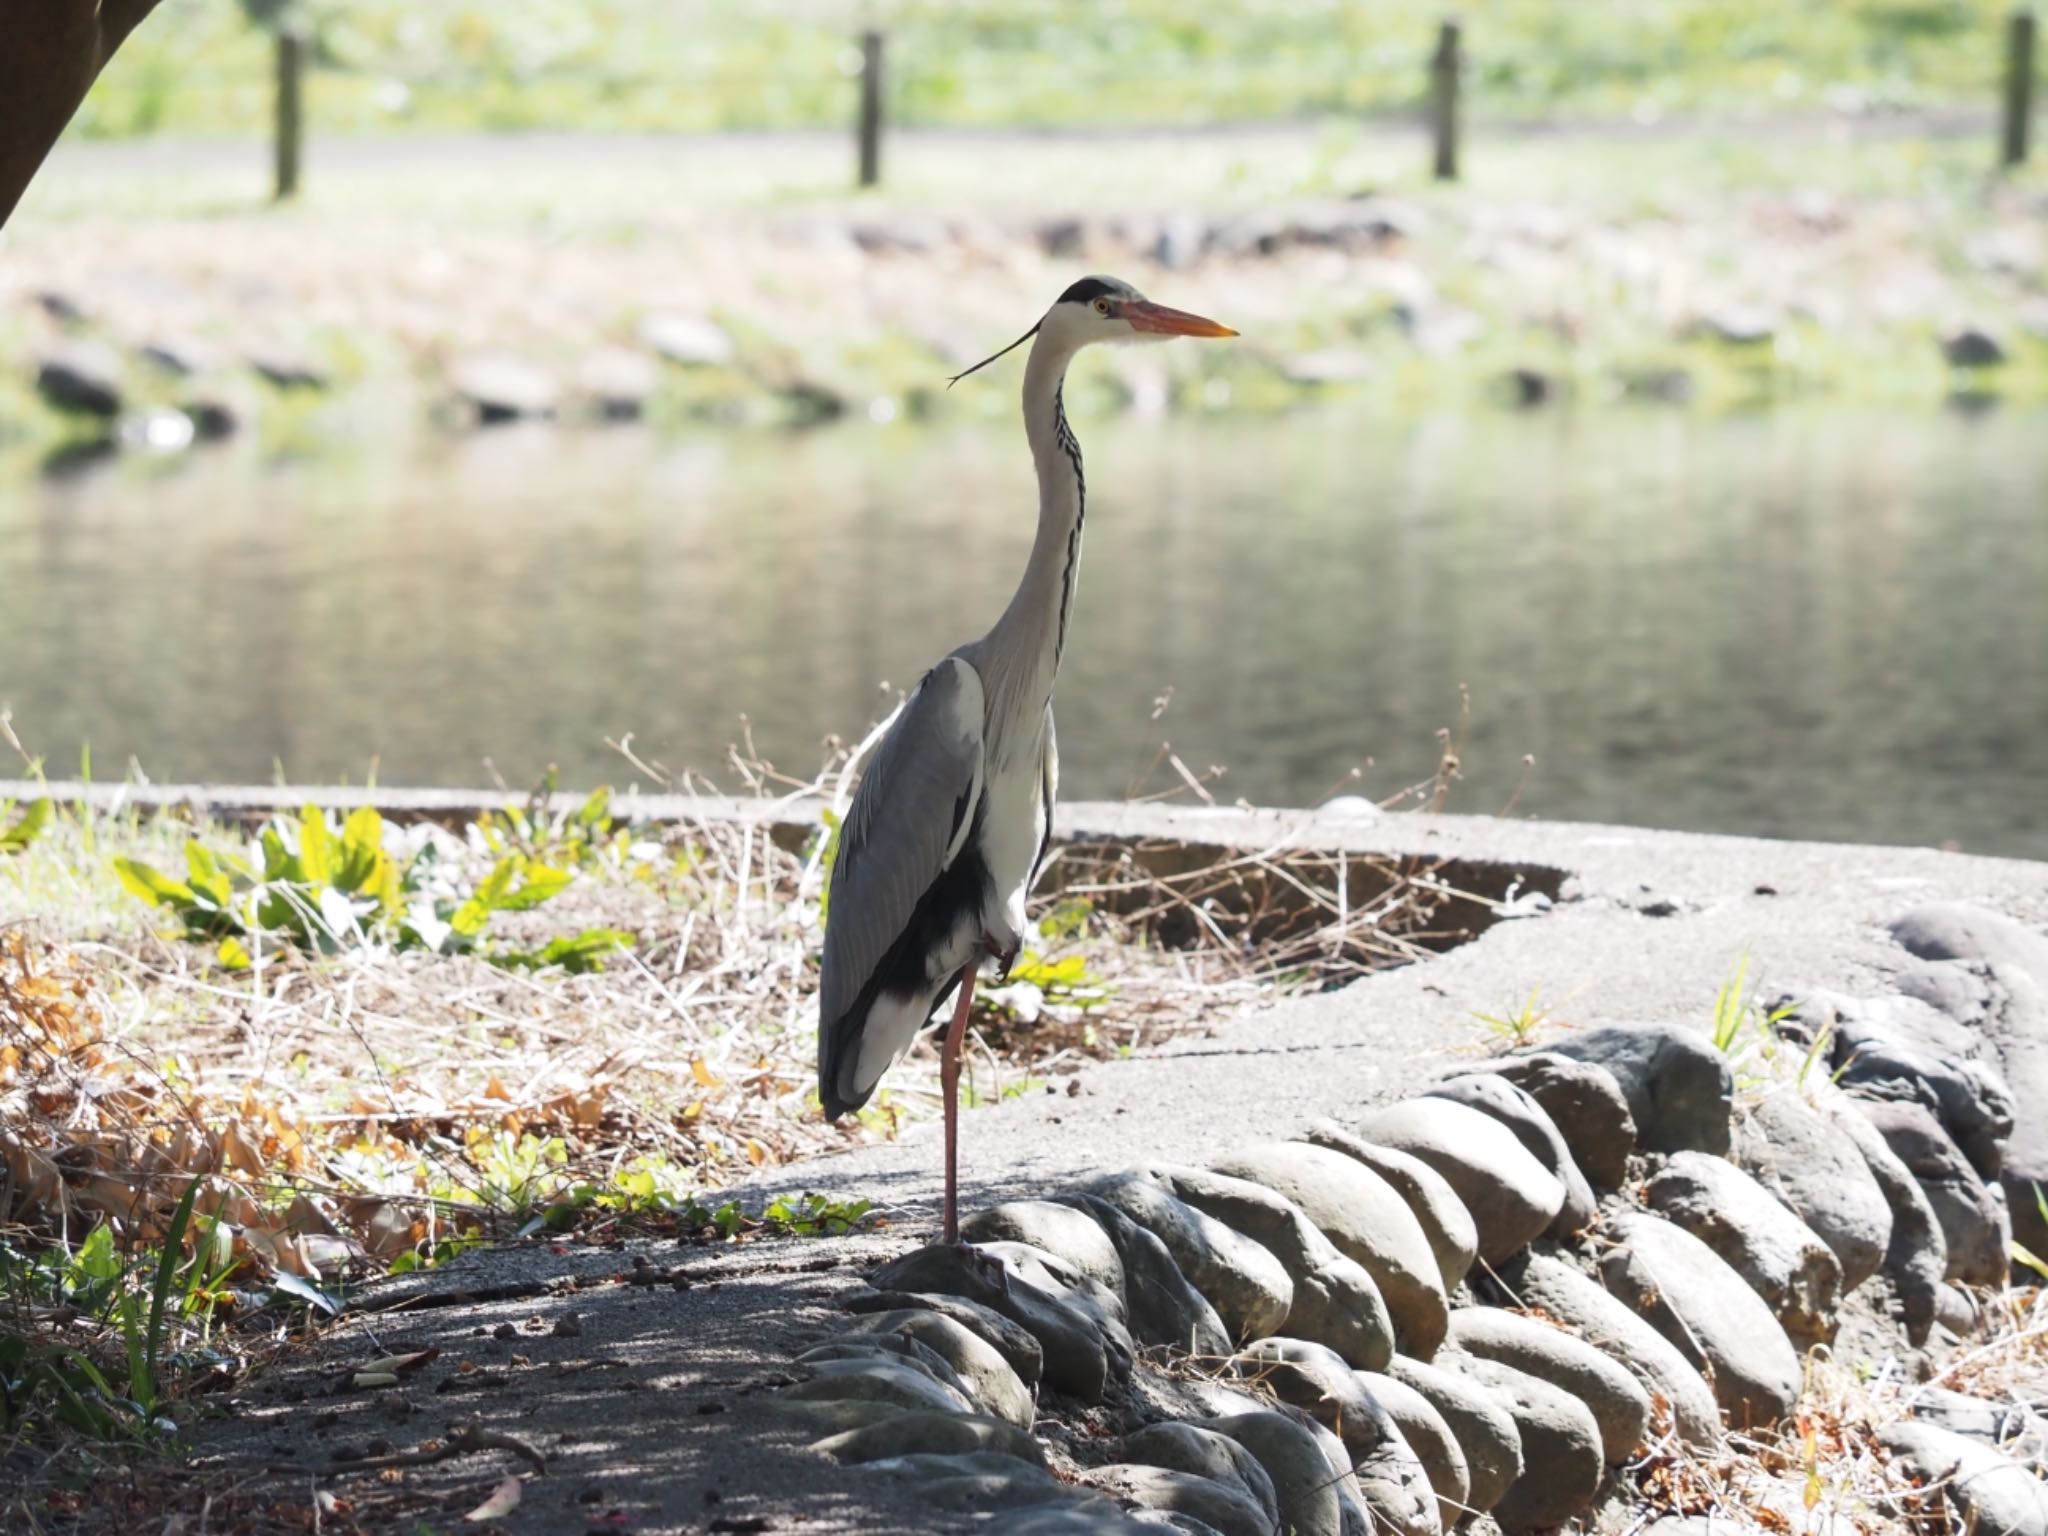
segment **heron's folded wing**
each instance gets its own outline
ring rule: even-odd
[[[978,673],[964,659],[949,656],[928,673],[874,752],[842,825],[832,875],[820,1000],[821,1022],[828,1027],[851,1008],[886,953],[909,925],[920,898],[960,852],[982,784],[984,694]]]

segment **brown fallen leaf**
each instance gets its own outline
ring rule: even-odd
[[[478,1506],[465,1515],[466,1521],[479,1522],[497,1519],[517,1508],[522,1499],[522,1485],[517,1474],[508,1474]]]

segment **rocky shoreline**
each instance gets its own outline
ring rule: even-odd
[[[1573,200],[1446,189],[1230,198],[1229,205],[1017,213],[965,190],[942,214],[910,203],[676,211],[630,202],[533,239],[526,229],[415,211],[356,218],[310,211],[16,221],[0,251],[0,421],[29,442],[106,442],[162,452],[242,432],[265,436],[517,421],[799,424],[852,416],[886,421],[983,407],[945,394],[944,380],[1081,270],[1110,270],[1232,318],[1247,340],[1198,359],[1135,351],[1112,357],[1085,386],[1105,409],[1272,410],[1331,395],[1514,408],[1627,399],[1721,407],[1806,398],[2031,401],[2048,393],[2048,301],[2042,297],[2039,194],[2020,184],[1979,194],[1704,189],[1685,199],[1614,190]],[[603,165],[612,148],[534,148]],[[714,157],[761,152],[690,145],[686,153]],[[376,162],[379,178],[429,175]],[[1291,152],[1252,141],[1252,159]]]

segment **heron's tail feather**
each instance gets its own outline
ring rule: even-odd
[[[853,1007],[823,1030],[823,1046],[819,1059],[819,1095],[828,1121],[856,1111],[868,1102],[885,1071],[907,1051],[920,1029],[929,1021],[936,1007],[951,996],[959,980],[956,976],[942,987],[907,996],[879,988],[858,998]]]

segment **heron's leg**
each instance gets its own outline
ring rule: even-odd
[[[957,1207],[957,1145],[959,1109],[956,1092],[960,1069],[959,1061],[978,970],[978,964],[971,964],[962,972],[955,1009],[944,1038],[941,1055],[942,1094],[944,1105],[945,1177],[943,1223],[943,1240],[948,1244],[958,1242],[959,1230]]]

